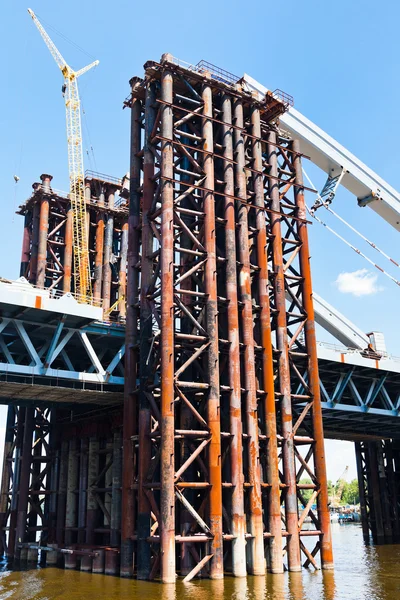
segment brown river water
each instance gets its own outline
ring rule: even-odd
[[[301,573],[239,579],[227,577],[222,581],[197,580],[186,585],[181,582],[166,586],[156,583],[141,582],[75,571],[69,571],[53,568],[42,568],[20,571],[9,571],[5,565],[0,573],[0,600],[133,600],[323,600],[400,600],[400,545],[395,545],[376,547],[363,545],[361,526],[354,524],[341,525],[333,524],[333,531],[335,558],[335,570],[331,572],[314,572],[305,570]]]

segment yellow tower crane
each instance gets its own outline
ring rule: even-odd
[[[32,10],[27,9],[52,55],[61,71],[64,78],[64,84],[62,89],[65,100],[67,132],[71,207],[73,211],[74,277],[76,298],[81,302],[90,303],[92,299],[92,290],[90,270],[84,187],[84,173],[81,124],[80,103],[77,79],[93,67],[99,64],[97,60],[79,70],[75,71],[68,65]]]

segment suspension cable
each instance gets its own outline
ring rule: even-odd
[[[326,228],[334,235],[344,243],[355,252],[366,260],[373,266],[390,279],[397,285],[400,286],[400,281],[397,280],[378,265],[375,263],[368,257],[339,234],[320,219],[314,214],[313,215],[310,208],[306,205],[307,210],[310,215],[314,219]]]
[[[326,210],[331,213],[348,227],[379,253],[381,254],[388,260],[397,267],[400,268],[400,264],[398,263],[382,250],[375,244],[367,238],[360,232],[355,229],[351,224],[347,222],[339,215],[328,206],[324,205]]]
[[[372,265],[389,278],[395,283],[400,286],[400,282],[375,263],[364,254],[360,250],[354,246],[320,219],[315,216],[315,212],[313,211],[306,205],[307,210],[311,217],[313,218],[325,227],[332,233],[358,254],[367,260]],[[360,232],[356,230],[353,226],[341,217],[327,205],[323,204],[324,207],[352,230],[377,251],[390,261],[391,263],[400,268],[399,264]],[[315,189],[314,185],[304,169],[303,170],[304,174],[311,186]]]

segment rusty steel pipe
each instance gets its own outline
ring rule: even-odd
[[[252,146],[253,168],[256,173],[253,174],[253,187],[255,194],[254,203],[259,209],[256,213],[257,245],[257,262],[259,269],[258,285],[262,355],[262,386],[265,393],[264,400],[265,430],[268,442],[267,447],[268,451],[267,470],[268,482],[271,486],[268,493],[268,523],[271,536],[268,543],[269,561],[268,559],[269,570],[273,573],[283,573],[280,497],[280,485],[278,459],[277,424],[276,419],[274,380],[273,351],[271,333],[271,316],[269,294],[269,283],[267,249],[267,238],[266,219],[262,170],[261,126],[260,111],[258,107],[253,107],[251,114],[252,133],[253,137]]]
[[[142,216],[142,241],[140,315],[140,371],[139,406],[139,424],[138,501],[137,534],[138,538],[137,546],[138,550],[137,575],[138,579],[148,579],[151,571],[151,550],[147,539],[150,535],[151,515],[151,509],[147,495],[143,485],[146,481],[151,462],[151,408],[146,394],[148,384],[152,377],[152,365],[148,359],[151,349],[152,327],[152,309],[147,296],[153,273],[153,262],[151,256],[153,249],[153,235],[149,220],[149,212],[153,202],[155,185],[153,180],[154,172],[154,155],[151,149],[151,142],[150,137],[155,121],[155,83],[148,83],[146,90],[145,109],[144,162]]]
[[[14,553],[14,558],[19,560],[21,556],[21,551],[20,544],[25,542],[25,536],[29,494],[32,456],[32,442],[34,427],[34,421],[35,409],[32,407],[26,407],[21,458],[18,503],[18,509],[16,525],[16,529]]]
[[[121,491],[122,469],[122,457],[121,448],[122,444],[121,431],[119,430],[113,434],[113,453],[112,476],[111,518],[110,529],[110,545],[113,547],[119,547],[121,537],[120,533],[121,527]]]
[[[65,226],[65,241],[64,256],[63,265],[64,269],[63,284],[63,291],[68,292],[72,291],[72,270],[73,248],[73,211],[70,205],[67,211],[67,216]]]
[[[138,269],[139,253],[140,201],[140,159],[137,155],[141,147],[141,130],[140,126],[141,106],[137,99],[131,106],[131,137],[130,160],[130,192],[128,246],[127,306],[126,311],[125,358],[124,400],[123,417],[123,453],[122,486],[121,552],[120,573],[122,577],[131,577],[133,573],[133,553],[134,547],[133,538],[135,531],[135,500],[133,485],[135,477],[134,454],[134,448],[131,439],[137,430],[137,391],[136,387],[137,369],[137,351],[136,347],[137,335],[139,273]]]
[[[214,555],[210,562],[210,579],[219,579],[223,577],[222,494],[221,445],[220,412],[218,319],[217,284],[216,244],[215,199],[213,191],[204,192],[203,200],[204,220],[204,245],[207,255],[207,260],[204,270],[205,291],[207,295],[206,302],[206,328],[210,343],[207,352],[207,362],[209,382],[207,405],[207,423],[210,430],[211,439],[208,450],[208,459],[209,481],[211,485],[209,496],[209,525],[213,538],[210,544],[210,553]],[[209,84],[205,83],[202,91],[203,109],[202,134],[203,140],[203,149],[210,152],[214,151],[213,128],[213,122],[207,117],[212,117],[212,90]],[[205,186],[210,190],[214,190],[214,164],[212,154],[203,154],[203,170],[205,174]]]
[[[85,543],[86,535],[86,511],[88,496],[88,439],[83,437],[80,441],[79,472],[78,506],[78,535],[77,540],[79,544]]]
[[[242,339],[244,347],[242,370],[244,379],[247,444],[248,468],[248,482],[251,486],[248,490],[250,511],[248,516],[249,532],[252,536],[248,541],[248,561],[251,574],[256,575],[265,575],[265,567],[261,485],[261,471],[260,467],[257,410],[257,403],[253,323],[253,314],[251,284],[249,244],[248,214],[247,207],[240,202],[237,208],[238,240],[238,253],[240,264],[239,283],[240,297],[242,304],[241,318],[242,326]],[[243,106],[241,99],[236,99],[234,103],[234,113],[236,129],[234,131],[234,143],[236,164],[235,169],[237,194],[240,199],[247,201],[247,188],[244,140],[242,128],[244,127]]]
[[[124,320],[126,316],[126,305],[127,263],[128,241],[128,232],[129,226],[127,220],[122,223],[121,244],[120,261],[118,294],[119,304],[118,302],[119,318],[122,320]]]
[[[93,488],[96,484],[96,480],[99,470],[99,441],[97,437],[92,436],[89,440],[88,471],[88,479],[87,484],[88,488],[87,497],[86,528],[86,544],[92,545],[95,541],[95,536],[94,529],[96,524],[97,508],[97,504]]]
[[[64,533],[66,510],[67,487],[68,479],[68,459],[69,445],[67,440],[61,442],[60,466],[59,475],[57,504],[56,525],[56,541],[59,547],[65,543]]]
[[[234,538],[232,542],[232,574],[238,577],[246,576],[246,519],[244,509],[243,442],[242,435],[243,431],[241,416],[241,389],[240,366],[239,329],[238,295],[237,291],[236,234],[235,202],[226,195],[225,200],[225,243],[226,265],[226,297],[228,301],[227,314],[229,349],[229,365],[230,406],[231,460],[231,482],[233,486],[232,492],[231,529]],[[232,102],[230,96],[224,95],[222,102],[222,119],[227,124],[223,126],[223,137],[224,155],[227,160],[224,161],[224,170],[225,192],[231,196],[235,194],[233,162],[232,115]]]
[[[103,265],[104,241],[104,231],[105,225],[103,208],[105,203],[105,195],[104,186],[102,185],[100,190],[98,203],[101,210],[97,213],[96,222],[95,247],[94,274],[93,296],[95,300],[100,300],[102,296]]]
[[[32,217],[32,238],[31,257],[29,273],[29,282],[36,285],[37,277],[38,255],[39,234],[40,214],[40,207],[38,202],[33,206]]]
[[[271,225],[274,279],[275,305],[277,311],[276,322],[276,341],[279,352],[278,366],[281,415],[283,468],[284,482],[287,486],[285,492],[285,504],[286,526],[289,536],[287,542],[289,571],[301,571],[300,543],[298,529],[298,515],[296,481],[296,470],[294,450],[291,397],[291,388],[286,313],[285,282],[283,266],[282,239],[280,217],[276,214],[271,214]],[[280,213],[280,205],[279,182],[275,178],[278,174],[278,167],[275,131],[270,131],[267,135],[268,142],[267,147],[269,169],[269,192],[272,210]]]
[[[21,257],[20,272],[20,276],[27,277],[30,258],[30,243],[31,245],[30,233],[32,216],[32,212],[27,212],[24,217],[24,224],[23,237]]]
[[[165,139],[162,145],[162,162],[161,166],[162,176],[168,178],[163,181],[162,196],[161,255],[161,290],[163,299],[161,309],[161,473],[161,525],[160,529],[161,571],[161,580],[165,583],[175,583],[175,511],[174,468],[174,313],[173,290],[174,237],[173,224],[174,217],[173,212],[173,184],[167,180],[173,178],[173,116],[172,109],[169,105],[173,99],[173,76],[169,70],[165,69],[162,74],[161,81],[161,92],[162,98],[167,104],[163,107],[161,124],[162,134]],[[168,60],[168,55],[164,55],[163,59]]]
[[[314,467],[319,486],[319,494],[317,498],[318,514],[322,533],[321,540],[321,563],[323,569],[333,569],[333,558],[330,516],[328,505],[328,495],[323,426],[319,378],[317,349],[312,291],[312,285],[308,236],[306,220],[307,216],[305,206],[302,171],[299,142],[294,139],[292,147],[294,152],[293,160],[296,176],[295,199],[298,212],[297,216],[305,221],[297,221],[297,230],[301,245],[299,254],[300,272],[303,279],[303,304],[307,317],[304,329],[306,346],[308,355],[309,385],[313,400],[312,413],[313,435],[315,440],[314,449]]]
[[[7,410],[7,415],[3,456],[3,462],[0,499],[0,531],[6,526],[8,515],[9,496],[10,492],[12,456],[13,454],[14,431],[16,416],[15,407],[10,403]],[[6,552],[6,548],[3,543],[3,538],[0,539],[0,553],[3,554]],[[14,467],[14,475],[15,473],[15,465]]]
[[[110,308],[111,304],[112,269],[111,264],[113,257],[114,220],[113,213],[109,213],[105,227],[104,242],[103,282],[102,289],[103,308],[105,312]],[[108,206],[110,209],[114,208],[114,202],[115,186],[107,186],[107,194]]]
[[[42,191],[45,195],[41,200],[40,206],[39,227],[38,244],[37,267],[36,285],[39,287],[44,288],[46,279],[47,250],[47,238],[49,223],[49,200],[48,196],[50,193],[50,182],[52,178],[50,175],[41,175],[42,185]]]
[[[67,485],[66,504],[65,527],[65,543],[68,545],[73,543],[74,537],[72,529],[77,526],[77,496],[76,494],[78,486],[78,467],[77,444],[76,438],[69,441],[68,466]]]

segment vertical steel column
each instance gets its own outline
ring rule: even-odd
[[[93,296],[95,300],[100,300],[102,296],[103,263],[104,243],[104,210],[105,198],[104,185],[101,185],[98,202],[100,209],[97,213],[96,220],[95,249],[94,277]]]
[[[399,541],[400,531],[398,497],[396,482],[396,475],[394,469],[393,442],[392,440],[385,440],[385,448],[387,468],[387,476],[389,495],[390,507],[393,523],[393,534],[395,543]]]
[[[385,544],[385,539],[382,510],[379,483],[377,452],[377,442],[369,442],[367,446],[369,458],[369,475],[368,486],[373,506],[373,516],[374,522],[372,523],[373,527],[372,531],[374,536],[374,542],[378,544]]]
[[[357,469],[358,484],[360,501],[361,525],[362,525],[363,537],[365,542],[368,542],[369,538],[369,528],[365,494],[365,472],[363,466],[362,451],[360,442],[355,442],[355,449]]]
[[[65,245],[63,267],[64,265],[63,290],[65,292],[70,292],[72,283],[72,269],[73,247],[73,211],[70,205],[67,210],[67,214],[65,226]]]
[[[173,78],[171,73],[167,68],[162,72],[161,85],[161,94],[163,102],[162,119],[161,129],[164,140],[162,144],[162,162],[161,166],[162,182],[162,215],[161,236],[162,240],[161,253],[161,292],[162,296],[161,309],[161,497],[160,501],[161,507],[160,547],[161,555],[161,580],[165,583],[175,583],[175,500],[174,477],[175,472],[174,459],[174,314],[173,291],[174,238],[173,223],[173,184],[171,180],[174,176],[173,167],[173,114],[172,110],[173,96]],[[163,59],[168,60],[169,56],[164,54]]]
[[[210,544],[212,557],[210,567],[210,577],[215,580],[223,577],[222,474],[220,413],[219,364],[218,322],[216,247],[215,197],[213,192],[214,188],[214,153],[212,91],[211,86],[205,82],[202,92],[203,108],[202,135],[203,139],[203,168],[205,175],[204,187],[209,191],[204,191],[204,245],[207,255],[204,278],[207,297],[206,304],[206,329],[209,341],[207,357],[209,392],[207,400],[207,421],[211,437],[208,453],[209,482],[211,486],[209,496],[209,516],[210,530],[213,538]]]
[[[74,539],[74,530],[77,524],[77,499],[78,477],[77,439],[73,439],[69,441],[68,465],[67,488],[65,526],[65,542],[67,545],[71,545]]]
[[[103,308],[105,312],[110,308],[111,300],[112,267],[111,266],[113,246],[114,226],[114,215],[110,212],[107,218],[107,222],[105,227],[104,246],[103,280],[103,290],[102,294],[103,302]],[[108,186],[107,190],[108,210],[114,210],[114,196],[115,188],[112,186]]]
[[[133,538],[135,530],[135,501],[133,488],[135,472],[134,451],[132,436],[136,434],[137,424],[137,357],[138,297],[139,275],[138,269],[139,255],[140,201],[140,159],[138,155],[140,148],[140,124],[141,108],[139,100],[133,100],[131,111],[130,183],[129,228],[128,251],[127,302],[125,349],[125,370],[124,393],[123,426],[123,459],[122,482],[122,512],[123,518],[121,522],[121,561],[120,574],[124,577],[130,577],[133,573]]]
[[[78,534],[77,541],[81,544],[85,543],[86,537],[86,511],[88,495],[88,442],[87,438],[83,438],[80,442],[79,480],[78,505]]]
[[[306,219],[307,219],[304,196],[303,179],[299,144],[298,140],[294,140],[292,147],[294,153],[293,160],[296,175],[295,200],[298,211],[297,217],[304,220],[297,222],[297,230],[301,244],[299,253],[300,273],[303,279],[303,304],[307,317],[304,328],[306,346],[308,358],[309,385],[312,398],[312,417],[314,444],[314,452],[313,456],[315,473],[318,483],[319,493],[317,497],[318,513],[321,533],[321,565],[323,569],[333,569],[333,558],[330,516],[328,505],[328,495],[323,424],[318,365],[317,345],[315,329],[313,297],[312,296],[312,283],[310,263],[310,254]]]
[[[245,391],[248,475],[250,487],[248,488],[250,512],[248,516],[249,529],[252,537],[248,541],[247,552],[250,572],[254,575],[263,575],[265,571],[264,542],[263,531],[261,489],[257,411],[257,397],[256,388],[252,301],[250,264],[247,198],[247,184],[245,168],[245,153],[243,133],[244,122],[242,101],[238,99],[234,103],[235,128],[234,132],[236,164],[236,179],[237,195],[244,201],[238,204],[237,216],[238,228],[238,243],[240,267],[239,281],[240,297],[242,304],[242,336],[244,349],[243,354],[243,365],[244,387]]]
[[[225,198],[225,244],[226,266],[226,297],[228,301],[227,312],[229,349],[228,360],[230,394],[230,406],[231,462],[232,504],[231,525],[233,538],[232,545],[232,573],[237,577],[246,576],[246,521],[244,509],[243,440],[242,433],[240,359],[238,297],[237,288],[236,226],[235,213],[235,203],[231,196],[235,195],[233,160],[232,109],[231,96],[224,95],[222,103],[223,120],[225,124],[223,128],[224,166]]]
[[[26,407],[19,407],[17,422],[17,427],[15,445],[13,482],[10,509],[9,533],[7,555],[8,559],[14,557],[16,534],[16,527],[18,512],[18,498],[20,478],[21,468],[21,457],[23,441]]]
[[[251,117],[253,142],[253,176],[255,197],[254,202],[257,208],[256,217],[257,239],[257,263],[259,268],[258,285],[262,353],[262,373],[263,389],[265,394],[264,399],[265,430],[267,438],[267,449],[268,453],[267,466],[268,482],[270,486],[268,493],[268,517],[269,531],[272,536],[269,540],[268,548],[269,552],[269,568],[272,573],[283,573],[282,542],[282,533],[280,503],[280,485],[278,459],[277,425],[276,420],[273,357],[271,333],[271,320],[269,294],[269,283],[267,249],[267,239],[264,191],[261,139],[261,130],[260,111],[258,107],[252,107]]]
[[[111,506],[110,545],[117,548],[120,544],[121,514],[121,492],[122,470],[122,457],[121,448],[122,444],[121,431],[119,430],[114,433],[113,442],[113,453],[112,476],[112,495]]]
[[[126,281],[127,263],[128,241],[128,230],[129,228],[128,221],[124,221],[122,225],[121,244],[120,259],[119,280],[118,297],[119,301],[118,306],[119,314],[119,318],[123,320],[126,316]]]
[[[32,221],[32,211],[27,211],[24,217],[24,223],[23,238],[21,258],[20,271],[20,276],[27,277],[30,255],[30,229]]]
[[[137,574],[138,579],[148,579],[151,569],[151,555],[150,546],[147,539],[150,535],[151,509],[144,487],[151,462],[151,414],[150,405],[146,394],[148,383],[152,376],[151,369],[148,358],[151,351],[152,325],[152,310],[148,298],[148,289],[152,281],[153,265],[151,256],[153,249],[153,236],[148,217],[152,205],[154,194],[154,157],[151,147],[150,137],[153,131],[156,114],[155,107],[155,83],[148,83],[146,88],[145,113],[144,163],[142,216],[141,288],[140,303],[140,378],[139,401],[139,447],[138,480],[139,484],[138,495],[138,515],[137,520],[138,551]]]
[[[284,484],[286,485],[285,500],[286,527],[289,534],[287,541],[289,571],[301,571],[300,543],[298,529],[298,515],[296,481],[296,471],[292,427],[291,389],[286,315],[285,284],[283,264],[282,241],[280,218],[278,214],[272,214],[271,219],[271,227],[273,258],[275,303],[277,312],[276,341],[279,354],[278,364],[281,417],[282,435],[283,435],[282,448]],[[276,143],[276,134],[273,130],[268,135],[268,162],[270,166],[269,190],[272,210],[281,213],[280,200]]]
[[[97,485],[96,481],[99,471],[99,444],[98,437],[92,436],[89,440],[88,474],[87,512],[86,519],[86,544],[94,544],[95,535],[94,530],[96,525],[97,507],[97,503],[95,497],[95,491],[93,488]]]
[[[68,478],[68,451],[69,445],[67,440],[61,442],[60,468],[57,505],[56,528],[56,541],[59,547],[64,544],[65,536],[64,532],[66,509],[67,490]]]
[[[32,216],[32,233],[31,256],[31,262],[29,276],[29,282],[35,285],[37,281],[38,255],[39,238],[40,216],[40,206],[38,202],[36,202],[33,207]]]
[[[376,443],[377,453],[378,470],[380,494],[382,509],[383,523],[385,538],[385,543],[389,544],[393,543],[393,535],[391,517],[388,485],[384,461],[382,442],[381,441]]]
[[[41,175],[42,185],[42,193],[45,197],[42,196],[40,207],[39,229],[38,246],[37,271],[37,276],[36,283],[38,287],[44,288],[46,279],[47,249],[47,238],[49,222],[49,205],[50,183],[52,176],[43,174]]]
[[[30,474],[32,458],[32,441],[34,426],[34,419],[35,409],[31,407],[26,408],[22,449],[21,462],[21,469],[19,485],[18,510],[16,529],[16,534],[14,556],[18,561],[22,552],[19,544],[25,542],[25,534],[27,523],[28,501],[29,496]]]
[[[16,415],[15,408],[11,403],[8,407],[6,425],[3,458],[3,464],[1,484],[0,505],[0,554],[4,554],[6,550],[6,545],[5,541],[6,537],[5,528],[7,524],[7,518],[9,509],[10,493],[10,487],[13,464],[12,462],[13,448],[13,444],[15,436],[15,419]],[[15,475],[15,464],[14,462],[14,471],[13,475]]]

